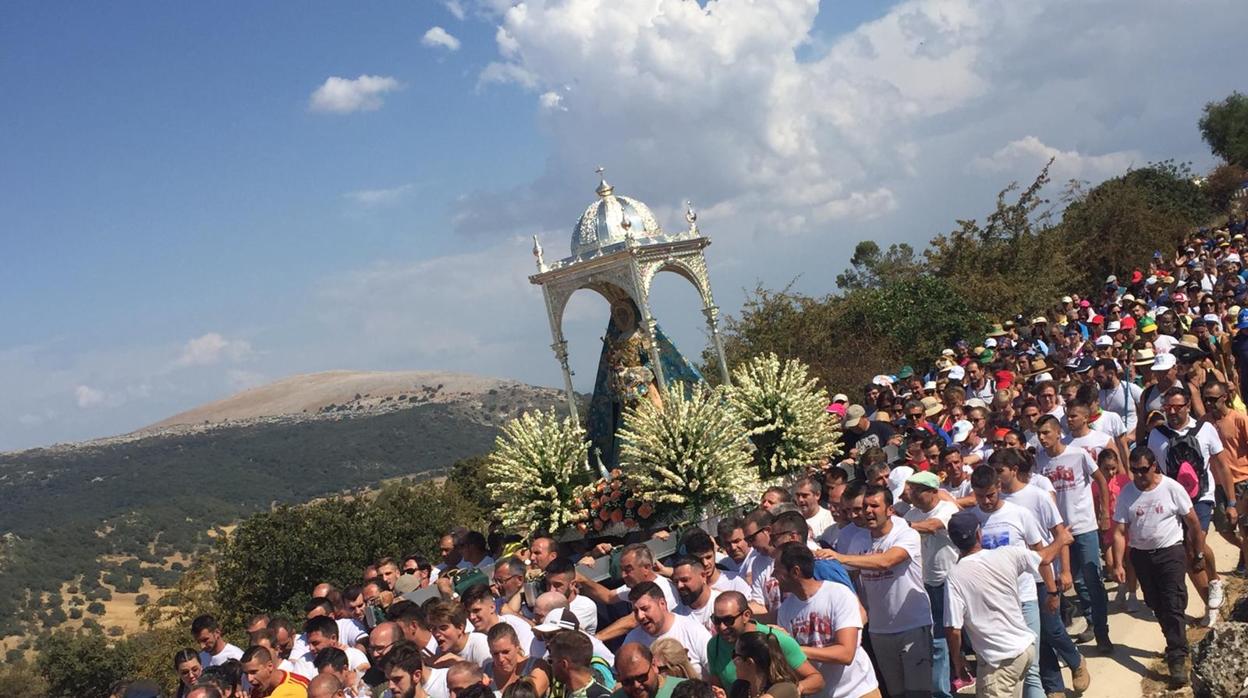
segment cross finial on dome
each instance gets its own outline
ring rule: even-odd
[[[596,190],[596,192],[599,196],[604,197],[610,196],[613,192],[613,187],[605,179],[605,167],[599,166],[595,171],[600,177],[600,183]]]

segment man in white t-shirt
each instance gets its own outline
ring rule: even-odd
[[[888,487],[870,486],[863,493],[864,521],[870,536],[870,548],[863,555],[843,555],[833,552],[831,557],[858,573],[870,621],[869,633],[878,668],[890,695],[916,692],[929,694],[932,690],[932,612],[924,582],[920,535],[901,518],[894,516],[892,493]]]
[[[975,649],[978,668],[977,694],[983,696],[1019,696],[1036,663],[1034,635],[1026,622],[1018,579],[1036,576],[1043,561],[1040,554],[1023,546],[1005,545],[989,549],[983,547],[982,515],[972,508],[950,517],[948,533],[960,552],[960,559],[948,576],[945,619],[954,666],[960,676],[964,670],[962,652],[962,632],[966,631]]]
[[[814,555],[803,543],[795,542],[782,546],[775,575],[782,592],[788,595],[778,610],[778,625],[786,630],[799,645],[809,660],[823,676],[828,698],[860,698],[879,689],[870,660],[861,645],[862,617],[858,597],[842,584],[814,579]]]
[[[957,551],[950,540],[946,530],[949,518],[959,510],[957,505],[940,497],[940,479],[932,472],[919,472],[907,479],[908,494],[912,507],[904,516],[905,521],[920,535],[923,566],[923,582],[931,604],[933,644],[932,656],[933,692],[938,695],[950,695],[950,663],[944,625],[945,580],[957,559]]]
[[[441,600],[430,605],[426,610],[427,624],[437,645],[438,656],[434,660],[434,666],[445,668],[458,661],[471,661],[482,667],[491,658],[486,634],[478,632],[472,632],[467,629],[468,620],[466,612],[460,604]]]
[[[1003,500],[997,474],[991,466],[981,466],[972,473],[972,485],[978,506],[970,510],[977,516],[982,529],[982,546],[989,550],[1009,546],[1026,548],[1039,551],[1044,548],[1045,533],[1032,512],[1018,505]],[[1019,597],[1025,623],[1032,630],[1035,647],[1034,657],[1038,655],[1042,629],[1038,597],[1038,584],[1042,584],[1050,594],[1048,612],[1056,613],[1058,609],[1057,585],[1051,565],[1042,564],[1037,574],[1023,573],[1017,579]],[[1027,696],[1044,695],[1038,663],[1032,661],[1025,679]]]
[[[578,592],[578,586],[575,582],[577,574],[574,563],[566,558],[558,558],[549,562],[545,568],[545,580],[548,591],[558,592],[567,600],[569,609],[577,616],[580,629],[591,635],[596,634],[598,623],[598,608],[594,601]],[[535,620],[539,620],[543,616],[534,611]]]
[[[1167,458],[1172,442],[1189,441],[1186,437],[1194,431],[1200,463],[1191,463],[1195,471],[1196,486],[1204,483],[1191,498],[1202,531],[1207,532],[1214,506],[1216,488],[1221,487],[1227,500],[1226,512],[1229,525],[1234,525],[1238,519],[1237,504],[1224,446],[1215,426],[1203,420],[1198,422],[1190,416],[1190,396],[1184,387],[1177,385],[1162,393],[1162,404],[1167,423],[1148,432],[1146,443],[1163,473],[1167,473]],[[1189,571],[1193,584],[1206,603],[1206,613],[1203,625],[1213,625],[1223,599],[1223,590],[1213,552],[1206,542],[1203,546],[1203,570],[1197,571],[1194,559],[1189,561]]]
[[[737,591],[748,597],[749,591],[749,586],[739,574],[725,570],[721,570],[716,563],[716,555],[717,551],[714,540],[710,535],[701,529],[695,527],[681,538],[681,542],[686,554],[701,560],[706,581],[710,587],[718,592],[729,591]]]
[[[1122,488],[1115,507],[1113,537],[1116,564],[1113,575],[1121,585],[1127,581],[1123,561],[1129,536],[1131,560],[1148,605],[1156,617],[1166,641],[1165,656],[1172,684],[1176,688],[1186,683],[1187,675],[1185,664],[1188,652],[1186,625],[1187,590],[1184,578],[1190,557],[1198,567],[1206,565],[1201,552],[1204,547],[1204,533],[1188,494],[1177,481],[1162,475],[1151,451],[1140,451],[1140,456],[1130,463],[1131,482]]]
[[[1090,420],[1093,406],[1077,399],[1066,405],[1066,413],[1068,434],[1063,441],[1068,448],[1079,448],[1086,452],[1094,463],[1098,462],[1099,454],[1107,448],[1118,454],[1119,462],[1124,458],[1119,451],[1115,441],[1110,434],[1092,429]]]
[[[1124,382],[1120,379],[1117,364],[1111,359],[1100,359],[1094,369],[1094,376],[1099,388],[1098,402],[1101,409],[1118,417],[1124,425],[1129,440],[1133,441],[1139,415],[1137,409],[1143,389],[1133,383]]]
[[[241,659],[243,652],[240,648],[225,641],[218,624],[212,615],[205,614],[197,617],[192,621],[191,632],[192,636],[201,648],[200,657],[201,666],[205,668],[220,665],[231,659]]]
[[[669,608],[663,591],[654,582],[645,582],[630,590],[629,598],[633,605],[633,614],[638,624],[625,637],[624,643],[638,643],[649,649],[657,639],[670,637],[677,640],[688,652],[690,663],[702,679],[707,678],[707,646],[712,636],[704,625],[692,617],[673,613]]]
[[[671,581],[657,573],[653,553],[645,544],[635,543],[625,547],[620,554],[620,571],[624,584],[617,589],[610,589],[578,572],[576,578],[582,593],[603,606],[609,606],[616,603],[629,601],[629,593],[632,588],[646,582],[654,582],[660,587],[671,609],[678,605],[678,595]],[[624,635],[636,626],[636,618],[631,614],[619,619],[606,628],[596,633],[599,640],[607,642]]]
[[[304,632],[309,650],[302,659],[306,662],[314,664],[317,654],[327,648],[340,646],[340,641],[337,625],[333,619],[325,616],[318,616],[305,621]],[[365,654],[353,646],[342,644],[347,657],[349,669],[361,676],[370,669],[370,662]]]
[[[501,623],[511,626],[516,634],[518,646],[525,654],[531,656],[535,648],[536,641],[530,624],[518,615],[508,614],[500,615],[497,611],[496,600],[489,586],[481,584],[467,588],[459,599],[475,632],[488,634],[495,625]]]
[[[1036,457],[1036,469],[1052,483],[1055,489],[1057,506],[1074,540],[1069,552],[1070,564],[1079,609],[1088,621],[1099,652],[1107,655],[1114,650],[1109,636],[1108,613],[1108,599],[1103,580],[1100,535],[1101,528],[1109,529],[1108,499],[1104,496],[1094,501],[1092,483],[1096,482],[1101,493],[1108,493],[1107,482],[1094,461],[1083,449],[1068,447],[1063,443],[1060,423],[1054,418],[1045,415],[1038,422],[1038,436],[1041,446]],[[1085,642],[1091,638],[1082,633],[1076,640]]]
[[[807,522],[811,532],[809,540],[818,540],[824,537],[825,533],[837,525],[831,512],[821,506],[819,501],[821,490],[819,483],[812,478],[802,477],[795,483],[793,491],[793,501]]]
[[[676,614],[692,617],[703,625],[712,634],[716,631],[712,621],[715,600],[721,592],[713,588],[706,580],[705,568],[701,559],[691,556],[686,556],[676,560],[672,566],[672,580],[675,584],[681,603],[673,609]]]
[[[1073,539],[1062,519],[1053,495],[1036,485],[1023,481],[1019,476],[1030,466],[1024,455],[1017,450],[1004,449],[994,454],[990,462],[997,474],[1002,500],[1022,507],[1032,513],[1040,525],[1046,547],[1059,540],[1057,558],[1062,564],[1053,563],[1058,582],[1058,589],[1067,589],[1072,585],[1068,554],[1069,544]],[[1037,659],[1043,687],[1046,694],[1065,694],[1065,684],[1058,657],[1071,669],[1073,689],[1078,693],[1085,692],[1090,682],[1090,673],[1080,652],[1066,630],[1059,612],[1051,612],[1047,589],[1044,584],[1036,584],[1040,612],[1041,640]]]

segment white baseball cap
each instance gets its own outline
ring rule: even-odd
[[[1112,347],[1114,343],[1113,338],[1108,335],[1102,335],[1095,340],[1095,346],[1100,347]]]
[[[958,420],[953,426],[951,432],[951,437],[954,443],[961,443],[965,441],[972,429],[972,423],[966,420]]]
[[[961,365],[956,365],[950,369],[947,377],[951,380],[955,380],[962,381],[965,377],[965,370]]]
[[[1121,330],[1121,324],[1119,320],[1115,320],[1108,323],[1105,329],[1107,334],[1111,334],[1117,332]]]
[[[1168,353],[1164,353],[1156,356],[1154,362],[1151,367],[1153,371],[1164,371],[1169,370],[1175,367],[1177,363],[1176,357],[1172,354]]]
[[[832,404],[841,403],[848,403],[849,401],[847,395],[840,393],[837,394],[832,397]]]
[[[995,348],[998,346],[996,338],[990,337],[985,340],[984,345],[985,348]]]

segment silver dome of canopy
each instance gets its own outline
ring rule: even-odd
[[[603,178],[597,189],[598,199],[589,205],[575,226],[571,242],[571,256],[578,257],[625,244],[630,236],[634,239],[651,238],[662,235],[662,230],[650,209],[637,199],[615,195],[613,187]]]

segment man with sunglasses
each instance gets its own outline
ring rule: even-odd
[[[786,661],[799,677],[798,688],[801,695],[817,695],[823,692],[825,685],[823,677],[809,660],[798,643],[792,636],[773,626],[756,621],[744,595],[730,590],[721,594],[714,602],[714,612],[710,619],[717,631],[707,646],[708,668],[711,683],[728,690],[737,679],[733,656],[734,647],[738,638],[746,632],[758,632],[776,637]]]
[[[1162,464],[1170,474],[1178,475],[1183,472],[1177,467],[1171,469],[1168,457],[1170,450],[1184,444],[1191,457],[1190,466],[1195,472],[1195,492],[1190,498],[1202,531],[1208,531],[1215,502],[1215,489],[1220,485],[1226,498],[1226,518],[1233,526],[1238,520],[1235,493],[1226,459],[1227,455],[1218,431],[1213,424],[1193,419],[1190,414],[1191,400],[1186,388],[1179,384],[1163,392],[1162,401],[1166,422],[1150,431],[1145,442],[1158,464]],[[1218,610],[1223,601],[1223,590],[1212,549],[1206,544],[1189,562],[1189,571],[1193,584],[1206,603],[1206,612],[1202,625],[1216,624]]]
[[[1129,542],[1131,559],[1146,602],[1155,615],[1166,640],[1165,656],[1172,688],[1186,684],[1185,664],[1188,652],[1186,629],[1187,586],[1184,579],[1189,560],[1200,560],[1205,545],[1204,532],[1190,497],[1177,480],[1163,476],[1158,467],[1158,461],[1152,450],[1137,448],[1131,454],[1130,468],[1131,480],[1120,492],[1113,516],[1113,542],[1116,562],[1114,576],[1120,584],[1126,583],[1126,574],[1122,561]]]
[[[670,698],[674,687],[685,680],[660,674],[656,668],[650,650],[644,645],[634,642],[626,642],[617,654],[615,661],[615,670],[621,687],[612,694],[612,698]]]

